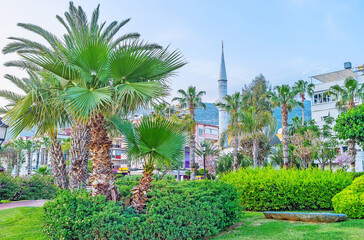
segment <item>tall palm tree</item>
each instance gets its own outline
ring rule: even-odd
[[[35,139],[31,140],[26,139],[25,141],[24,139],[24,149],[26,150],[27,154],[27,175],[31,175],[32,165],[33,142],[34,140]]]
[[[23,60],[8,63],[7,65],[32,68],[42,68],[64,84],[65,90],[59,99],[65,102],[66,107],[75,119],[91,127],[91,140],[88,144],[93,165],[91,178],[93,195],[102,194],[108,199],[115,198],[117,189],[112,171],[112,164],[109,152],[112,145],[105,126],[105,118],[113,114],[126,114],[138,108],[147,106],[153,100],[165,96],[167,89],[165,80],[174,74],[174,72],[185,64],[180,53],[176,50],[171,53],[155,44],[146,44],[141,41],[134,40],[140,34],[130,33],[114,38],[119,31],[130,19],[119,22],[113,22],[107,26],[105,22],[99,23],[99,6],[94,10],[90,22],[81,7],[76,8],[71,1],[68,11],[64,18],[56,16],[67,32],[61,39],[38,26],[30,24],[18,24],[18,25],[43,37],[47,41],[48,46],[32,41],[19,38],[12,38],[14,42],[5,47],[3,53],[18,52]]]
[[[179,102],[180,108],[187,108],[189,109],[189,113],[192,118],[193,122],[194,121],[195,115],[195,110],[200,107],[206,109],[206,105],[202,102],[202,96],[206,94],[206,92],[204,91],[197,91],[196,87],[192,86],[189,86],[187,90],[179,89],[178,92],[181,96],[182,97],[176,97],[171,100]],[[191,179],[195,179],[195,172],[196,168],[195,164],[195,146],[196,148],[195,134],[196,128],[195,130],[195,125],[194,123],[189,134],[189,141],[191,161]]]
[[[226,139],[229,135],[232,136],[233,156],[234,160],[233,167],[234,165],[234,170],[235,172],[238,168],[238,154],[239,140],[239,136],[241,136],[242,131],[242,127],[239,121],[239,117],[240,111],[242,104],[242,96],[240,92],[237,92],[232,95],[226,95],[223,100],[223,101],[216,104],[217,107],[221,108],[230,115],[229,121],[229,125],[227,130],[222,134],[224,136],[220,136],[220,142],[222,143],[226,142]]]
[[[50,141],[49,137],[45,136],[43,136],[42,139],[42,144],[44,148],[44,160],[43,165],[48,165],[48,157],[49,153]]]
[[[253,140],[253,144],[252,153],[254,163],[254,167],[258,167],[258,140],[259,134],[264,134],[265,129],[269,128],[269,131],[275,130],[275,124],[276,122],[274,116],[270,112],[266,111],[262,111],[258,112],[254,107],[250,107],[249,109],[241,112],[240,120],[242,128],[242,130],[246,135],[251,136]]]
[[[359,85],[358,81],[351,77],[345,79],[344,86],[336,85],[330,87],[326,94],[336,100],[336,105],[339,110],[350,109],[355,108],[356,105],[355,102],[356,101],[364,99],[364,85]],[[349,139],[348,142],[349,155],[351,159],[351,171],[355,172],[355,168],[356,148],[355,150],[356,141],[353,139]]]
[[[212,141],[204,140],[203,142],[198,144],[198,146],[196,150],[196,155],[200,157],[201,158],[205,157],[208,164],[210,164],[206,167],[209,168],[211,173],[211,169],[215,172],[216,167],[216,163],[214,158],[218,157],[220,155],[220,151],[218,148]],[[205,150],[204,152],[204,148],[205,146]]]
[[[57,184],[62,188],[67,188],[67,178],[65,168],[65,163],[60,143],[57,139],[57,127],[63,127],[70,123],[68,115],[62,102],[58,100],[61,93],[62,93],[60,83],[57,79],[44,72],[35,73],[29,70],[29,78],[31,83],[31,88],[24,97],[17,102],[11,109],[9,109],[3,119],[13,127],[10,130],[10,136],[15,137],[19,135],[24,130],[30,130],[34,128],[36,129],[35,136],[42,136],[47,135],[50,139],[50,151]]]
[[[23,159],[24,142],[23,139],[15,139],[17,140],[13,140],[14,146],[14,148],[16,152],[16,168],[15,172],[17,176],[19,176]]]
[[[302,127],[304,124],[304,114],[305,108],[304,106],[305,96],[306,92],[310,97],[312,97],[314,93],[314,89],[315,85],[306,81],[302,80],[298,80],[294,85],[295,91],[297,91],[300,96],[302,100]]]
[[[288,128],[288,112],[292,110],[294,107],[301,106],[302,108],[302,103],[295,100],[296,94],[297,96],[297,91],[289,86],[290,85],[283,85],[275,87],[273,92],[267,92],[267,95],[273,107],[281,107],[282,121],[282,138],[283,158],[285,167],[288,168],[288,153],[289,149]]]
[[[39,106],[41,102],[45,104],[43,90],[46,86],[50,87],[49,82],[45,85],[41,76],[32,71],[35,68],[28,67],[31,63],[24,61],[24,65],[23,68],[28,68],[28,73],[29,77],[20,79],[12,75],[6,74],[5,77],[22,91],[23,91],[23,94],[17,94],[17,93],[5,90],[0,90],[0,96],[8,101],[8,104],[4,107],[0,108],[0,113],[5,114],[8,121],[16,122],[17,129],[13,131],[12,138],[18,136],[22,130],[27,130],[32,129],[28,126],[34,126],[34,122],[31,114],[36,114],[40,112],[38,107],[38,110],[25,112],[27,108],[32,108],[32,105]],[[59,170],[55,169],[56,175],[63,180],[57,180],[59,186],[64,185],[64,179],[67,177],[59,173],[61,172],[65,173],[63,163],[63,161],[60,162],[52,158],[53,166],[59,165]],[[54,140],[51,145],[48,137],[45,137],[49,140],[45,142],[46,151],[45,151],[46,165],[48,161],[48,151],[50,146],[57,146],[59,142]],[[53,158],[54,157],[58,156],[58,160],[60,160],[61,153],[54,149],[51,149]],[[57,107],[52,110],[48,110],[48,113],[54,114],[54,110],[59,110]],[[28,117],[17,117],[21,114],[24,114]],[[42,116],[48,117],[46,114]],[[57,136],[52,133],[51,135]],[[23,119],[20,122],[19,119]],[[18,175],[20,170],[18,169]],[[61,181],[63,184],[60,185]]]
[[[156,165],[170,166],[175,161],[183,158],[185,141],[185,137],[178,124],[171,120],[163,118],[155,118],[147,117],[142,119],[141,122],[134,126],[131,122],[123,120],[121,118],[114,116],[111,120],[125,137],[127,145],[127,153],[130,159],[141,160],[143,161],[143,176],[137,186],[132,189],[132,204],[138,212],[142,211],[145,207],[148,198],[146,193],[150,190],[154,170]]]

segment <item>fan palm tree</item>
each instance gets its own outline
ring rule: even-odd
[[[142,211],[145,207],[147,199],[147,193],[150,188],[154,170],[156,165],[170,166],[174,161],[182,159],[184,154],[185,137],[179,126],[175,122],[168,119],[147,117],[142,119],[140,123],[135,126],[130,122],[115,116],[111,120],[125,137],[127,145],[127,153],[130,159],[141,160],[143,161],[143,176],[137,186],[132,189],[132,204],[138,212]]]
[[[229,114],[230,118],[229,119],[229,125],[226,131],[220,137],[220,143],[223,144],[225,143],[228,136],[232,136],[233,154],[234,162],[233,164],[235,172],[238,168],[238,154],[239,140],[239,136],[241,136],[242,130],[241,125],[239,121],[239,114],[242,104],[242,96],[240,92],[237,92],[232,95],[226,95],[223,100],[223,101],[216,104],[217,107],[222,109]]]
[[[31,89],[33,84],[37,83],[32,81],[36,81],[36,79],[30,78],[24,78],[20,79],[12,75],[6,74],[3,78],[7,79],[14,84],[17,88],[23,92],[22,94],[19,94],[12,91],[6,90],[0,90],[0,97],[4,99],[8,102],[4,107],[0,107],[0,114],[6,114],[9,109],[15,106],[15,104],[25,96]]]
[[[189,112],[190,115],[194,123],[195,114],[195,110],[200,107],[206,109],[206,105],[202,102],[202,96],[206,94],[206,92],[204,91],[197,91],[196,87],[192,86],[189,86],[187,90],[179,89],[178,92],[181,96],[182,97],[176,97],[171,100],[179,102],[180,108],[188,108]],[[190,130],[191,130],[189,134],[189,141],[191,161],[191,179],[195,179],[195,146],[196,148],[195,133],[196,129],[195,128],[195,124],[193,124],[193,125]]]
[[[140,34],[130,33],[114,38],[118,32],[130,19],[119,22],[113,22],[107,26],[105,22],[99,24],[99,6],[94,10],[90,22],[81,7],[75,7],[71,1],[69,9],[65,14],[65,19],[59,16],[56,17],[67,31],[62,40],[38,26],[30,24],[17,24],[20,26],[39,35],[45,39],[49,46],[20,38],[10,38],[15,40],[3,49],[3,53],[18,52],[23,60],[8,63],[8,65],[31,68],[42,68],[64,84],[65,90],[59,99],[64,101],[67,109],[76,120],[89,125],[91,132],[91,140],[89,146],[93,166],[91,179],[93,195],[101,194],[110,199],[115,197],[117,189],[112,171],[112,164],[109,152],[112,145],[105,126],[105,117],[115,114],[126,114],[140,107],[145,107],[152,101],[166,95],[167,88],[165,82],[167,78],[173,75],[176,70],[185,64],[180,53],[176,50],[171,53],[154,44],[147,44],[143,42],[134,40]]]
[[[298,80],[294,85],[295,91],[297,91],[300,96],[302,100],[302,127],[304,124],[304,115],[305,108],[304,106],[305,96],[306,92],[310,97],[312,97],[314,93],[314,89],[315,85],[311,83],[310,84],[306,81],[302,80]]]
[[[25,96],[21,99],[10,109],[9,109],[3,119],[13,127],[10,130],[10,136],[15,137],[19,135],[24,130],[36,129],[35,136],[41,136],[48,135],[50,142],[50,150],[52,161],[52,165],[54,169],[57,183],[61,188],[67,188],[67,178],[65,168],[65,163],[60,143],[57,139],[57,128],[64,126],[70,123],[69,118],[63,103],[58,100],[62,90],[60,83],[57,79],[43,72],[36,73],[29,71],[29,77],[32,83],[31,88]]]
[[[252,155],[254,163],[254,167],[258,167],[258,140],[259,134],[264,134],[264,130],[269,129],[268,133],[269,132],[275,129],[276,122],[274,117],[269,111],[264,111],[258,112],[254,107],[250,107],[249,109],[241,112],[240,120],[241,126],[243,133],[247,135],[252,137],[253,141]]]
[[[7,74],[5,78],[9,80],[21,90],[23,91],[23,94],[18,94],[14,92],[3,90],[0,91],[0,97],[4,98],[9,102],[6,106],[0,109],[0,113],[6,114],[5,119],[13,123],[17,128],[12,133],[12,137],[15,137],[19,135],[21,131],[32,129],[28,126],[35,126],[40,127],[34,121],[31,114],[39,114],[41,107],[34,111],[27,111],[31,110],[32,106],[40,106],[40,103],[44,104],[49,104],[49,99],[47,103],[44,101],[44,97],[50,95],[44,95],[43,89],[50,87],[49,82],[47,84],[43,83],[42,76],[33,72],[29,67],[28,72],[29,77],[20,79],[15,76]],[[58,160],[52,159],[54,168],[57,164],[60,169],[55,169],[58,186],[64,186],[66,177],[59,172],[63,172],[65,174],[63,162],[60,157],[61,153],[57,154],[57,150],[51,149],[53,158],[54,157],[58,156]],[[50,146],[58,146],[58,142],[54,140],[52,145],[50,143],[49,138],[45,137],[49,139],[45,143],[46,150],[45,151],[46,165],[48,161],[48,151]],[[55,110],[59,110],[59,108],[55,108],[52,110],[47,110],[48,113],[53,114]],[[25,65],[31,65],[31,63],[24,61]],[[20,114],[24,114],[24,116],[20,118]],[[50,117],[45,114],[43,117]],[[56,137],[53,132],[52,135]],[[55,90],[57,87],[53,87]],[[43,126],[45,123],[43,120]],[[20,170],[18,169],[18,175]]]
[[[293,89],[288,85],[282,85],[280,86],[276,86],[273,92],[267,92],[267,96],[270,100],[271,105],[274,107],[281,107],[282,121],[282,138],[283,158],[285,167],[288,168],[288,152],[289,148],[288,129],[288,112],[292,110],[295,107],[299,106],[303,107],[301,102],[298,102],[295,98],[297,94],[297,90]]]
[[[364,99],[364,85],[359,85],[358,81],[351,77],[345,79],[344,86],[336,85],[330,87],[326,94],[336,100],[336,105],[340,111],[346,109],[344,108],[351,109],[356,107],[355,101]],[[349,155],[351,159],[351,171],[355,172],[355,168],[356,148],[355,150],[356,141],[353,139],[348,139],[348,145]]]

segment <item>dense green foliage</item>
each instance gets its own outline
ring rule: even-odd
[[[245,169],[241,169],[236,173],[230,173],[221,177],[222,181],[233,184],[237,189],[239,196],[239,203],[248,210],[260,211],[269,210],[303,210],[332,209],[332,205],[331,200],[333,196],[352,183],[353,178],[352,174],[340,171],[336,172],[325,171],[321,171],[317,168],[302,170],[293,169],[289,170],[278,170],[271,168],[262,168],[252,169],[249,168]]]
[[[35,175],[23,177],[12,176],[1,172],[0,177],[0,200],[25,200],[46,199],[50,199],[54,197],[58,189],[56,185],[53,177],[40,175],[37,174]]]
[[[193,239],[208,236],[218,233],[222,229],[239,221],[241,209],[237,201],[237,193],[233,186],[222,182],[206,181],[180,182],[174,181],[155,181],[149,195],[149,200],[144,214],[137,214],[133,208],[107,201],[102,196],[92,197],[85,191],[75,192],[63,191],[54,201],[48,202],[44,205],[45,217],[44,232],[52,239]]]
[[[364,175],[355,179],[354,182],[342,191],[334,196],[332,200],[334,209],[336,212],[341,213],[347,214],[351,218],[364,218]]]
[[[352,139],[356,140],[359,144],[363,144],[364,142],[364,105],[361,105],[356,108],[349,109],[345,112],[341,113],[336,120],[336,125],[334,126],[334,130],[338,133],[338,137],[343,140]]]

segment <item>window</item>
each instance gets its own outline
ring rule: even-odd
[[[315,93],[313,97],[313,104],[328,103],[333,101],[335,100],[328,95],[323,92],[319,93]]]
[[[205,128],[205,133],[214,135],[218,135],[218,130],[216,129],[209,128]]]
[[[202,136],[203,134],[203,128],[199,128],[199,136]]]

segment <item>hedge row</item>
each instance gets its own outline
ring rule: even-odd
[[[4,173],[0,173],[0,200],[27,200],[46,199],[50,199],[55,196],[58,189],[55,183],[54,177],[49,176],[37,175],[39,174],[24,177],[12,176],[8,174]]]
[[[102,196],[92,197],[85,191],[76,192],[62,191],[55,200],[47,202],[44,207],[45,217],[44,231],[50,239],[194,239],[209,236],[217,233],[222,229],[235,223],[240,219],[241,209],[237,201],[237,193],[234,187],[226,183],[209,181],[180,182],[162,181],[155,181],[153,185],[152,191],[148,194],[150,198],[147,204],[146,212],[142,214],[135,213],[133,208],[110,202],[106,202]]]
[[[336,172],[322,171],[316,168],[303,170],[292,169],[288,170],[277,170],[273,168],[258,168],[254,169],[248,168],[246,169],[241,169],[237,172],[224,175],[221,179],[224,182],[232,184],[235,186],[238,192],[240,204],[247,210],[259,211],[272,210],[306,210],[333,209],[331,199],[346,187],[352,183],[354,175],[340,171]]]
[[[334,197],[332,200],[335,212],[347,214],[351,218],[364,218],[364,176],[355,179],[353,183],[336,195]]]

